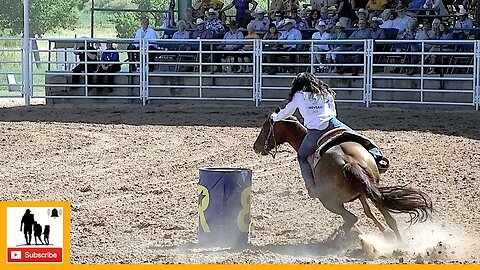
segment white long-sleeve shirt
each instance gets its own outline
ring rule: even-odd
[[[329,95],[325,96],[325,98],[321,95],[313,95],[309,92],[299,91],[294,96],[291,102],[288,103],[285,108],[278,113],[273,115],[273,121],[277,122],[287,118],[293,114],[298,107],[300,113],[304,119],[304,126],[308,129],[312,129],[323,130],[327,128],[331,119],[337,115],[336,113],[335,104],[333,97]]]
[[[134,39],[135,43],[137,43],[141,40],[155,40],[157,39],[157,35],[155,31],[151,27],[147,27],[147,29],[143,30],[145,29],[141,28],[137,31]]]

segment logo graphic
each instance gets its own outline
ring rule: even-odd
[[[64,234],[63,221],[63,207],[7,207],[7,263],[63,263],[63,239]]]

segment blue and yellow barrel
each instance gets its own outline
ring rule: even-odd
[[[198,188],[198,211],[199,217],[198,240],[199,245],[204,246],[225,246],[232,247],[245,245],[249,242],[250,222],[250,201],[252,178],[252,171],[248,169],[236,168],[201,168],[199,171],[200,176]]]

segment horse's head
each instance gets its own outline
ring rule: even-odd
[[[289,131],[292,123],[299,124],[297,119],[293,116],[284,121],[274,122],[271,113],[264,122],[261,130],[254,144],[253,148],[255,153],[263,155],[274,154],[272,151],[274,149],[278,146],[288,141],[288,142],[293,143],[288,140],[288,135],[292,133]],[[281,110],[278,107],[275,111],[276,114]]]

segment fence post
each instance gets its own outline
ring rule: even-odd
[[[364,44],[366,57],[365,58],[364,69],[366,80],[364,88],[364,99],[366,107],[369,107],[372,97],[372,87],[373,65],[373,52],[374,48],[373,41],[372,39],[368,39]]]
[[[24,16],[23,47],[23,54],[22,61],[23,59],[22,85],[23,89],[22,90],[25,100],[25,106],[28,108],[30,105],[31,98],[31,94],[30,90],[31,88],[30,73],[30,62],[31,51],[29,33],[30,35],[29,20],[29,0],[24,0]]]
[[[475,106],[475,110],[478,111],[480,106],[480,55],[480,40],[476,40],[474,46],[474,78],[475,76],[474,85],[474,95],[475,99],[474,102]]]
[[[254,65],[256,68],[256,73],[255,71],[253,75],[254,77],[254,94],[255,106],[258,107],[260,103],[261,97],[261,91],[262,69],[262,48],[263,48],[262,44],[262,40],[254,40],[254,54],[255,56]]]

